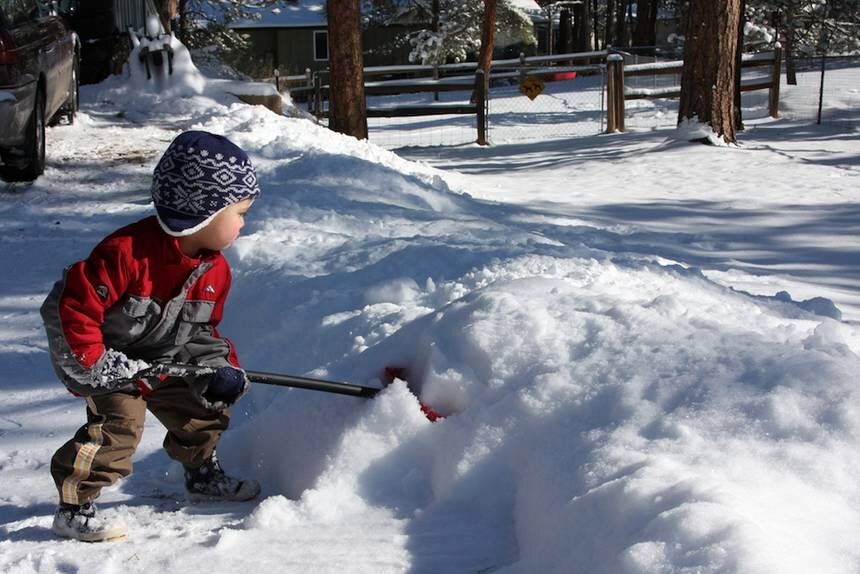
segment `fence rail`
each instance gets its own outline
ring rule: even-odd
[[[435,66],[425,65],[381,66],[364,68],[365,96],[378,97],[374,102],[368,101],[367,118],[402,118],[433,116],[440,118],[422,123],[425,127],[447,115],[474,115],[478,143],[487,143],[490,87],[502,103],[494,104],[500,111],[492,117],[509,127],[518,113],[530,114],[533,125],[552,125],[545,112],[529,108],[530,102],[525,97],[520,104],[517,88],[530,76],[547,82],[546,92],[559,114],[567,110],[586,119],[597,133],[623,131],[625,127],[625,101],[679,98],[681,90],[679,78],[684,64],[680,59],[647,63],[624,63],[635,56],[621,51],[591,51],[499,60],[493,60],[488,78],[478,79],[480,70],[475,62]],[[781,53],[778,47],[774,52],[743,54],[741,64],[743,70],[764,69],[766,73],[753,73],[741,80],[740,91],[769,90],[768,114],[776,118],[779,114],[779,85]],[[309,110],[319,119],[328,118],[326,103],[329,97],[328,70],[307,73],[278,79],[299,102],[305,96]],[[549,83],[587,76],[591,78],[578,80],[573,89]],[[440,94],[464,92],[472,96],[467,100],[454,95],[440,101]],[[645,77],[654,77],[653,85],[640,85]],[[391,101],[387,96],[418,95]],[[433,102],[419,95],[433,93]],[[639,79],[638,85],[630,85],[630,78]],[[675,75],[678,79],[660,79]]]
[[[624,131],[625,101],[639,99],[662,98],[679,98],[681,93],[681,85],[665,86],[650,88],[632,88],[626,86],[624,77],[672,75],[680,75],[683,68],[683,60],[626,65],[620,51],[607,57],[608,96],[607,131]],[[741,55],[741,69],[761,67],[770,67],[769,76],[765,79],[759,78],[742,80],[739,88],[741,92],[769,89],[769,115],[775,118],[779,117],[779,98],[781,63],[781,50],[778,45],[772,52]]]

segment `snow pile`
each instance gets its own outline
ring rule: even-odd
[[[167,99],[197,95],[203,92],[206,80],[193,63],[189,50],[171,34],[136,38],[125,69],[129,77],[126,87],[133,92],[157,92]]]
[[[699,273],[637,257],[592,251],[567,240],[562,229],[552,239],[513,222],[513,210],[454,193],[434,172],[352,139],[330,135],[298,122],[267,129],[248,112],[208,124],[271,161],[260,161],[266,198],[252,213],[251,233],[237,242],[233,301],[242,318],[224,325],[241,340],[245,363],[267,370],[294,370],[370,383],[385,364],[407,365],[421,399],[451,418],[433,425],[422,419],[415,401],[398,386],[366,405],[314,393],[258,390],[257,414],[224,444],[296,502],[279,499],[262,506],[231,539],[260,540],[274,522],[298,529],[353,522],[386,509],[399,523],[393,530],[419,533],[428,525],[450,524],[452,508],[473,533],[472,537],[453,527],[445,542],[462,551],[464,560],[412,557],[414,569],[456,571],[508,565],[511,571],[569,571],[571,563],[589,572],[708,570],[767,572],[849,571],[860,563],[852,535],[860,525],[855,477],[860,470],[860,398],[854,376],[860,361],[846,343],[857,329],[827,318],[837,311],[828,300],[822,317],[806,312],[789,297],[754,298],[714,284]]]

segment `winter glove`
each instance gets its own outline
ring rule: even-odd
[[[224,410],[236,402],[248,389],[250,384],[243,370],[232,366],[217,367],[213,372],[196,376],[189,383],[193,395],[205,407],[214,410]]]
[[[93,394],[126,390],[135,386],[135,380],[140,372],[151,367],[147,362],[130,358],[122,352],[107,347],[105,351],[89,372],[88,379],[85,384],[93,388]]]

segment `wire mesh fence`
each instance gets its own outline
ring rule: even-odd
[[[595,135],[604,130],[604,69],[600,67],[588,73],[559,72],[556,78],[545,82],[542,92],[533,99],[521,93],[516,82],[490,88],[488,123],[490,142],[495,144],[528,140],[532,141]]]
[[[789,120],[813,123],[817,121],[820,104],[822,122],[835,122],[855,118],[858,112],[856,104],[860,90],[860,56],[821,56],[796,60],[796,84],[788,84],[785,63],[783,62],[780,80],[780,97],[779,108],[780,116]],[[626,101],[626,130],[641,130],[674,127],[677,123],[678,101],[676,97],[656,97]],[[680,87],[681,78],[680,73],[625,76],[625,89],[642,91],[666,89],[675,86]],[[764,119],[769,116],[767,90],[742,92],[741,109],[744,120]],[[681,52],[673,53],[668,50],[663,53],[623,53],[625,66],[660,63],[665,64],[674,59],[680,62],[683,56]],[[747,85],[770,81],[771,71],[766,67],[742,68],[741,83]],[[824,73],[822,88],[822,69]]]
[[[545,82],[541,93],[532,99],[520,92],[519,81],[506,79],[491,81],[488,99],[488,128],[490,142],[495,144],[594,135],[601,133],[604,128],[604,78],[602,66],[586,73],[562,72]],[[462,145],[474,143],[476,139],[476,117],[441,115],[406,118],[368,118],[369,139],[379,145],[390,148],[417,146]],[[368,98],[368,106],[386,107],[442,103],[469,103],[471,92],[450,92],[437,94],[409,94]]]
[[[860,56],[824,56],[826,57],[804,58],[795,60],[797,84],[788,84],[787,74],[783,74],[781,81],[782,104],[780,108],[782,116],[787,119],[812,123],[819,121],[819,102],[821,106],[820,121],[824,123],[831,123],[857,117],[857,102],[860,97]]]
[[[431,146],[454,146],[474,143],[476,139],[476,115],[429,115],[414,117],[368,118],[368,139],[376,144],[390,149],[408,147]],[[472,91],[452,92],[404,94],[393,96],[375,96],[367,98],[367,106],[380,108],[402,106],[431,105],[435,103],[462,104],[469,104]]]
[[[487,106],[490,144],[499,144],[596,135],[606,130],[606,66],[598,64],[579,68],[578,72],[572,73],[573,68],[540,68],[543,90],[533,99],[521,93],[519,86],[528,70],[491,77]],[[784,65],[780,85],[781,98],[779,109],[781,116],[792,121],[816,122],[821,102],[821,122],[833,122],[857,117],[857,100],[860,95],[860,56],[796,59],[797,83],[788,85]],[[411,147],[471,145],[476,141],[477,121],[475,115],[439,115],[412,117],[368,117],[369,140],[388,149]],[[649,97],[628,100],[625,104],[626,129],[636,131],[676,127],[678,117],[678,100],[676,94],[672,97]],[[367,107],[420,106],[438,104],[468,104],[472,95],[470,90],[449,92],[400,94],[391,96],[368,96]],[[680,91],[681,73],[667,73],[661,73],[625,76],[625,89],[643,92]],[[622,52],[626,67],[647,64],[669,66],[682,60],[682,53],[674,48],[652,48]],[[742,113],[744,121],[765,118],[769,115],[767,90],[742,92]],[[767,67],[742,68],[741,81],[747,84],[769,81],[771,70]],[[821,82],[822,66],[824,70],[823,89]]]

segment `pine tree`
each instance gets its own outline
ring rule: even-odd
[[[692,120],[709,125],[714,135],[720,137],[727,143],[736,143],[735,85],[737,60],[736,56],[741,0],[691,0],[688,10],[685,32],[684,61],[682,74],[678,124]]]
[[[247,41],[238,33],[229,28],[230,24],[238,21],[260,19],[259,10],[276,4],[279,0],[160,0],[159,12],[170,11],[170,5],[175,3],[177,26],[173,31],[184,45],[190,48],[213,48],[222,55],[229,55],[235,58],[248,47]]]
[[[409,39],[412,49],[409,57],[411,61],[426,64],[442,64],[448,62],[463,62],[480,51],[484,6],[484,0],[371,0],[369,9],[365,10],[367,23],[386,24],[408,16],[413,21],[424,23],[426,27],[410,34]],[[535,43],[531,21],[527,14],[506,0],[498,0],[496,23],[496,31],[505,31],[523,43]]]
[[[826,42],[829,53],[854,54],[860,53],[860,0],[747,0],[747,18],[759,33],[770,39],[778,30],[783,38],[792,44],[792,49],[802,55],[820,54],[822,46],[822,38]]]

